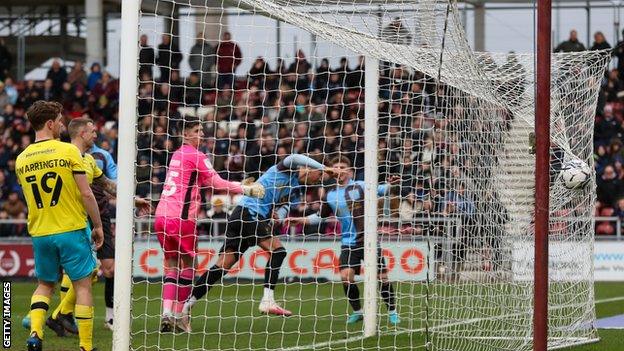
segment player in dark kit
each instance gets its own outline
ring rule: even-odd
[[[289,201],[294,194],[293,190],[301,185],[309,185],[319,183],[323,172],[335,177],[336,173],[333,168],[325,167],[311,158],[301,155],[290,155],[276,165],[270,168],[257,181],[264,186],[266,193],[263,198],[256,198],[244,196],[230,215],[225,241],[216,264],[200,277],[196,282],[191,295],[183,307],[183,314],[188,317],[189,310],[197,300],[204,296],[213,284],[220,280],[239,259],[242,254],[250,247],[257,245],[271,254],[265,270],[264,285],[264,294],[260,304],[259,309],[262,313],[289,316],[293,313],[278,305],[275,301],[273,293],[278,280],[280,268],[287,254],[279,238],[273,236],[271,220],[271,214],[275,205]]]
[[[347,319],[347,324],[353,324],[363,319],[358,287],[353,277],[360,274],[361,263],[364,259],[364,181],[353,181],[353,172],[349,159],[343,156],[338,156],[330,162],[339,174],[336,187],[328,191],[324,197],[320,213],[298,218],[288,218],[288,223],[301,224],[318,224],[333,213],[340,223],[342,232],[340,262],[340,273],[345,293],[353,310],[352,314]],[[382,297],[388,309],[389,315],[389,322],[394,325],[399,324],[400,320],[396,308],[394,290],[388,279],[385,261],[378,246],[378,277],[380,281],[380,288]],[[389,183],[381,184],[377,187],[378,196],[384,196],[390,193],[391,185],[399,181],[399,177],[390,177]]]
[[[113,313],[114,269],[115,247],[115,237],[112,228],[111,222],[112,210],[108,204],[109,200],[108,194],[115,198],[116,190],[114,186],[106,187],[94,182],[92,189],[98,203],[103,224],[104,232],[104,241],[103,245],[97,252],[97,258],[100,260],[102,273],[105,284],[104,297],[106,309],[105,320],[105,327],[112,331],[113,327]],[[111,154],[107,151],[98,147],[94,142],[88,152],[94,158],[97,165],[103,172],[106,177],[113,181],[117,181],[117,166]],[[147,204],[142,205],[147,206]]]

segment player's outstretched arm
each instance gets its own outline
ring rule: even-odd
[[[248,179],[243,182],[244,183],[227,181],[220,177],[218,173],[213,169],[207,158],[205,158],[197,164],[198,170],[200,174],[202,186],[212,188],[212,189],[225,191],[231,194],[242,194],[253,197],[260,198],[264,197],[265,193],[265,189],[261,184]]]
[[[297,154],[287,156],[281,163],[287,169],[294,170],[300,167],[308,167],[314,169],[324,170],[326,168],[320,163],[309,157],[303,155]]]
[[[288,226],[301,224],[302,225],[317,225],[321,223],[326,219],[317,213],[303,217],[289,217],[284,219],[284,221]]]
[[[84,206],[93,225],[92,238],[98,250],[103,245],[103,229],[98,206],[95,197],[92,192],[85,174],[78,173],[74,173],[74,178],[77,186],[81,194]]]

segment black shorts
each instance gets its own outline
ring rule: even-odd
[[[101,248],[97,250],[97,259],[114,259],[115,255],[115,239],[112,232],[111,220],[109,214],[101,214],[101,219],[103,227],[104,238],[103,244]]]
[[[266,219],[252,215],[247,209],[240,206],[236,206],[232,213],[228,217],[225,243],[221,249],[223,253],[225,250],[232,251],[242,254],[250,247],[257,245],[258,242],[273,236],[273,225],[271,219]]]
[[[341,246],[340,263],[340,269],[349,268],[354,269],[356,275],[360,275],[361,265],[364,259],[364,247],[357,247]],[[382,254],[381,248],[378,247],[378,273],[386,273],[387,269],[385,259]]]

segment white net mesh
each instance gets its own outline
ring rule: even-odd
[[[266,295],[265,268],[274,256],[255,245],[191,308],[192,333],[169,333],[161,327],[163,309],[171,312],[173,328],[191,286],[182,267],[163,267],[164,252],[157,238],[159,214],[137,220],[138,233],[134,248],[131,345],[134,350],[277,349],[338,349],[351,348],[451,350],[530,350],[532,340],[534,157],[530,152],[529,134],[534,128],[534,59],[533,55],[475,53],[468,47],[456,7],[447,1],[297,1],[275,0],[225,2],[160,0],[142,5],[140,33],[144,34],[139,60],[137,194],[156,200],[171,193],[175,154],[182,144],[183,124],[194,116],[201,120],[204,132],[198,147],[221,178],[237,182],[248,176],[264,179],[267,191],[280,192],[279,201],[269,201],[270,211],[249,218],[236,211],[242,196],[216,190],[190,175],[195,184],[184,183],[179,205],[183,212],[169,216],[186,219],[198,238],[192,277],[199,277],[215,264],[226,233],[238,232],[240,237],[261,237],[266,223],[287,251],[273,295],[276,303],[294,313],[288,318],[262,315],[259,310]],[[595,340],[592,264],[594,181],[584,189],[569,190],[557,179],[562,161],[576,158],[591,163],[593,120],[598,89],[609,56],[604,51],[553,56],[552,101],[551,272],[549,344],[554,347]],[[330,183],[297,186],[269,177],[288,155],[301,154],[326,164],[339,155],[347,157],[353,168],[353,181],[364,179],[364,63],[362,55],[380,59],[379,104],[379,185],[399,175],[399,183],[381,195],[378,218],[380,243],[393,293],[383,292],[379,298],[378,336],[364,339],[360,322],[347,324],[354,311],[341,282],[341,255],[348,231],[359,228],[358,200],[347,207],[354,228],[344,228],[343,216],[326,200],[340,187]],[[287,218],[316,215],[326,217],[320,224],[286,226],[282,220],[262,221],[276,216],[284,204]],[[387,303],[393,297],[400,323],[394,324]],[[189,251],[179,242],[172,252],[181,260]],[[164,226],[163,232],[176,235],[190,230]],[[151,43],[163,43],[150,52]],[[167,284],[178,287],[165,292]]]

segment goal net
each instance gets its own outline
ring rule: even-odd
[[[165,267],[165,251],[159,241],[157,214],[133,215],[133,240],[122,239],[117,270],[131,270],[132,284],[114,300],[132,311],[116,306],[116,321],[131,316],[128,330],[116,323],[117,346],[128,340],[131,350],[343,349],[348,348],[448,350],[530,350],[532,346],[533,292],[533,206],[535,162],[529,134],[534,130],[534,55],[472,52],[467,42],[455,2],[439,0],[398,1],[389,0],[345,1],[291,0],[183,1],[142,1],[133,33],[143,36],[125,72],[137,73],[120,79],[136,86],[136,120],[120,122],[136,128],[136,140],[120,137],[120,150],[127,150],[133,171],[136,196],[151,198],[156,208],[162,197],[172,192],[172,161],[184,141],[185,125],[194,118],[200,119],[203,132],[197,149],[207,157],[209,169],[225,180],[238,182],[250,176],[265,182],[265,190],[285,194],[250,216],[239,215],[253,199],[206,186],[194,172],[187,187],[198,187],[198,197],[190,189],[178,204],[187,211],[173,217],[195,225],[197,240],[191,275],[183,275],[184,267]],[[592,165],[594,115],[600,82],[610,56],[605,51],[553,55],[551,133],[549,348],[555,348],[596,341],[593,286],[594,178],[582,189],[567,189],[559,178],[562,163],[575,159]],[[303,155],[328,167],[341,155],[351,168],[351,182],[327,178],[316,184],[298,179],[298,171],[282,166],[289,155]],[[255,241],[213,285],[197,279],[217,264],[220,250],[237,229],[241,240],[250,235]],[[267,270],[275,271],[276,252],[252,245],[267,233],[279,239],[286,252],[276,284],[267,283]],[[192,332],[175,332],[191,287],[206,286],[209,291],[190,309]],[[293,313],[288,318],[259,312],[268,293],[279,306]],[[353,254],[343,259],[345,247],[360,247],[370,264],[349,284],[349,273],[366,264]],[[379,244],[385,275],[377,288],[376,248],[359,241],[372,236]],[[170,311],[173,332],[163,329],[163,311]],[[186,256],[189,250],[180,243],[174,257]],[[168,284],[175,287],[172,306],[165,291]],[[373,195],[378,188],[376,201],[363,202],[363,194]],[[189,233],[165,227],[166,235]],[[290,177],[288,184],[278,183],[281,176]]]

